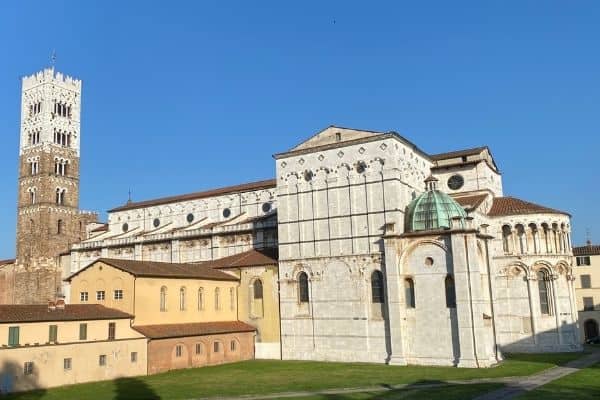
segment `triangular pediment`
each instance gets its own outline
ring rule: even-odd
[[[379,132],[360,130],[333,126],[329,126],[293,148],[290,151],[302,150],[316,147],[360,139],[374,137],[383,133],[384,132]]]

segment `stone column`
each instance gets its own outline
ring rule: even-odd
[[[388,322],[387,327],[389,338],[390,353],[389,358],[389,364],[398,365],[407,365],[404,352],[404,348],[402,334],[402,319],[404,304],[401,294],[400,266],[398,264],[398,255],[397,245],[398,239],[395,235],[395,224],[390,223],[385,226],[386,235],[384,238],[384,257],[383,270],[386,287],[387,318]]]
[[[560,323],[560,310],[557,291],[558,291],[557,282],[559,275],[553,273],[549,276],[551,287],[554,306],[554,312],[558,337],[558,344],[561,345],[563,344],[562,331]]]
[[[537,324],[537,312],[534,312],[538,309],[534,307],[533,295],[534,291],[532,287],[532,282],[536,279],[526,272],[526,276],[528,293],[530,313],[530,318],[532,325],[532,336],[535,345],[538,342],[537,337],[537,331],[538,333]]]
[[[180,241],[178,240],[172,240],[171,243],[171,262],[174,263],[179,263],[181,262],[180,257]]]

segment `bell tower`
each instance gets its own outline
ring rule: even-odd
[[[95,214],[80,213],[79,206],[80,114],[82,81],[56,72],[53,67],[23,78],[22,85],[17,220],[16,263],[29,271],[42,269],[60,276],[58,256],[84,237],[86,223],[96,218]],[[29,302],[44,302],[53,297],[60,284],[50,283],[39,288],[39,270],[31,280],[36,280],[38,284],[27,289],[37,291]],[[56,277],[47,276],[41,280],[55,281]]]

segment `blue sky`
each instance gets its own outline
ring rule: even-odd
[[[596,242],[600,241],[600,168],[598,163],[600,87],[600,3],[592,1],[506,1],[340,2],[121,1],[83,2],[0,1],[0,121],[3,137],[0,153],[0,258],[14,257],[20,93],[20,77],[48,66],[52,49],[57,51],[57,69],[83,79],[82,130],[81,208],[102,212],[125,202],[130,187],[135,201],[274,177],[274,162],[270,155],[285,150],[329,124],[377,130],[396,130],[431,153],[489,144],[503,174],[505,193],[573,213],[574,243],[585,242],[587,228]]]

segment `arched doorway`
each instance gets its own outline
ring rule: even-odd
[[[599,336],[599,331],[598,324],[595,320],[591,319],[584,321],[584,326],[585,340],[586,340]]]

